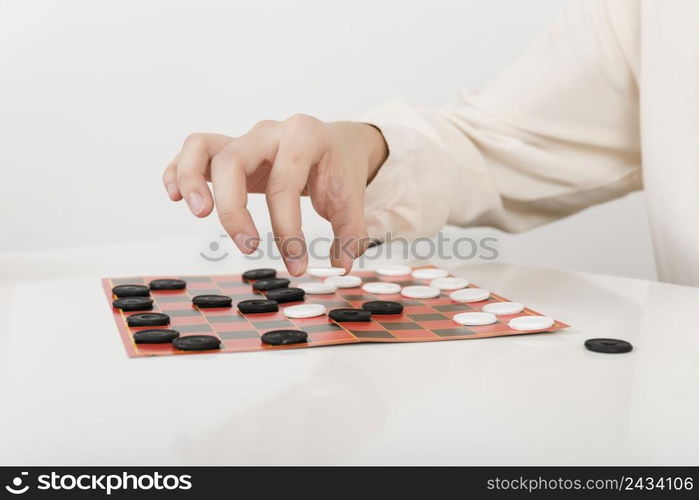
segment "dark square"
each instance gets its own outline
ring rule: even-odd
[[[173,310],[167,311],[165,310],[161,311],[172,317],[190,317],[201,316],[200,310],[195,309],[185,309],[181,310]]]
[[[355,331],[349,330],[352,334],[359,338],[396,338],[387,331]]]
[[[456,336],[471,335],[475,333],[475,332],[467,328],[463,327],[459,327],[452,329],[440,329],[432,330],[434,334],[444,337]]]
[[[231,298],[237,301],[247,300],[262,299],[263,297],[258,294],[249,293],[245,294],[228,294]]]
[[[235,281],[217,282],[218,286],[222,288],[226,288],[239,287],[249,286],[249,284],[241,280],[242,281]]]
[[[263,321],[253,322],[254,326],[259,329],[263,330],[272,329],[276,329],[294,327],[294,326],[290,321],[284,320],[276,320],[272,321]]]
[[[223,315],[221,316],[207,316],[207,320],[211,323],[215,323],[244,322],[246,321],[244,317],[236,315]]]
[[[199,295],[220,295],[221,293],[218,289],[212,288],[208,288],[210,289],[202,289],[196,290],[194,289],[188,290],[189,295],[193,297]]]
[[[229,340],[242,339],[247,339],[260,338],[260,335],[256,331],[248,330],[243,331],[230,331],[218,332],[218,335],[223,339]]]
[[[420,306],[424,304],[418,300],[400,300],[399,302],[405,306]]]
[[[312,300],[313,303],[325,305],[327,307],[334,307],[344,308],[353,307],[349,303],[344,301],[322,300]]]
[[[408,316],[412,319],[416,321],[428,321],[445,320],[450,318],[441,314],[435,313],[428,313],[426,314],[409,314]]]
[[[179,278],[189,283],[206,283],[211,282],[211,278],[204,276],[191,276],[187,277],[183,277]]]
[[[333,323],[326,323],[328,324],[323,324],[304,326],[299,328],[308,333],[333,332],[334,331],[343,330],[343,328]]]
[[[424,283],[419,282],[410,280],[411,281],[401,281],[397,282],[400,286],[404,287],[409,286],[415,286],[419,285],[424,286]]]
[[[379,322],[382,326],[390,330],[420,330],[424,328],[418,324],[411,322]]]
[[[191,301],[190,297],[184,294],[178,295],[162,295],[158,294],[153,296],[156,302],[161,303],[184,302]]]
[[[368,277],[362,277],[363,283],[376,282],[381,280],[378,277],[374,276],[370,276]]]
[[[350,300],[356,301],[361,300],[374,300],[374,296],[370,295],[344,295],[343,298]]]
[[[192,333],[209,332],[212,330],[208,324],[198,324],[196,325],[186,325],[176,326],[173,328],[182,333]]]
[[[133,284],[144,284],[144,282],[143,278],[119,278],[115,279],[111,279],[111,280],[114,285]]]
[[[457,303],[458,304],[435,305],[433,308],[440,311],[464,311],[472,309],[471,307],[465,304]]]

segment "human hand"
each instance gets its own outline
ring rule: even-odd
[[[308,261],[301,220],[300,197],[308,194],[316,211],[333,225],[334,238],[330,253],[331,265],[350,271],[354,259],[364,252],[368,244],[363,208],[364,190],[387,156],[387,146],[379,130],[370,125],[357,122],[340,122],[326,123],[306,115],[295,115],[284,121],[261,121],[244,135],[236,138],[217,134],[192,134],[185,141],[182,149],[164,171],[162,180],[172,201],[186,200],[191,211],[198,217],[207,217],[216,205],[218,216],[224,228],[242,252],[248,254],[254,252],[259,244],[259,234],[247,207],[247,193],[265,193],[276,242],[286,266],[291,274],[297,276],[305,271]],[[213,186],[213,195],[207,183]]]

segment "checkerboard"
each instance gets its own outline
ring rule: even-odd
[[[251,283],[243,281],[240,275],[211,275],[207,276],[157,276],[102,279],[102,284],[110,306],[114,297],[111,291],[113,286],[124,284],[147,284],[152,280],[162,278],[177,278],[187,281],[186,290],[164,291],[151,290],[151,296],[154,300],[153,312],[161,312],[170,316],[170,326],[162,327],[175,329],[183,336],[196,334],[217,336],[221,341],[221,349],[214,352],[240,352],[312,347],[365,342],[414,342],[469,339],[535,333],[541,331],[516,331],[507,326],[512,317],[541,314],[528,308],[516,315],[498,317],[497,323],[483,326],[462,326],[451,320],[454,315],[461,312],[478,311],[486,304],[508,300],[492,292],[488,300],[471,303],[456,303],[449,298],[449,292],[443,292],[439,297],[428,299],[409,299],[398,295],[374,295],[365,293],[361,288],[338,289],[334,294],[322,295],[306,294],[304,302],[324,304],[328,309],[353,307],[359,309],[364,302],[375,300],[389,300],[404,304],[404,313],[397,315],[374,315],[370,322],[335,322],[326,315],[307,319],[289,319],[284,316],[283,309],[303,302],[292,302],[280,304],[280,311],[272,313],[241,314],[235,305],[242,300],[264,298],[262,293],[253,291]],[[114,320],[129,357],[198,354],[202,352],[185,352],[174,349],[171,344],[136,344],[132,337],[134,332],[155,327],[128,327],[126,317],[137,312],[125,312],[111,307]],[[308,343],[281,346],[271,346],[261,343],[260,336],[265,332],[278,329],[301,329],[308,333]],[[199,309],[192,304],[192,297],[202,294],[219,294],[233,297],[233,307]],[[427,281],[413,279],[409,276],[399,277],[379,277],[372,271],[359,271],[351,273],[362,278],[363,282],[378,281],[396,282],[402,286],[427,285]],[[301,282],[318,281],[322,279],[305,276],[296,278],[278,272],[279,277],[289,277],[292,287]],[[569,325],[556,321],[547,332],[563,329]],[[470,287],[479,288],[471,283]]]

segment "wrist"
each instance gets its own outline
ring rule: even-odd
[[[361,123],[363,129],[367,137],[367,143],[369,147],[369,162],[367,176],[367,185],[371,182],[376,175],[388,156],[388,146],[384,137],[379,128],[371,124],[365,123]]]

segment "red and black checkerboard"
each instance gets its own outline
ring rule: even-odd
[[[365,293],[361,288],[338,289],[333,295],[305,295],[305,303],[321,303],[329,309],[352,307],[359,308],[364,302],[374,300],[389,300],[404,303],[404,312],[399,315],[373,315],[371,322],[335,322],[326,315],[307,319],[288,319],[282,312],[283,308],[302,302],[280,303],[280,311],[272,313],[241,314],[235,305],[242,300],[264,298],[259,292],[255,292],[250,283],[242,281],[241,275],[177,276],[187,282],[186,290],[166,291],[150,290],[154,303],[153,311],[168,314],[172,320],[169,328],[178,330],[182,336],[193,334],[218,336],[221,341],[221,349],[214,352],[235,352],[312,347],[363,342],[412,342],[469,339],[541,332],[512,330],[507,322],[514,317],[540,314],[528,308],[516,315],[498,317],[497,323],[483,326],[461,326],[451,319],[456,313],[480,310],[485,304],[509,300],[492,293],[488,300],[466,304],[453,302],[446,292],[434,299],[409,299],[398,295],[374,295]],[[132,337],[134,332],[152,327],[128,327],[125,318],[131,314],[112,307],[113,315],[123,342],[130,357],[156,356],[194,353],[176,350],[171,344],[136,344]],[[281,346],[271,346],[261,343],[260,336],[265,332],[278,329],[301,329],[308,333],[308,343]],[[192,304],[192,297],[201,294],[219,294],[231,296],[234,304],[229,308],[199,309]],[[106,278],[101,281],[110,305],[114,298],[111,287],[122,284],[147,284],[152,280],[174,276],[150,276],[152,277]],[[402,286],[424,285],[428,282],[408,277],[379,277],[372,271],[352,272],[364,281],[395,281]],[[301,282],[322,280],[305,276],[291,279],[291,286]],[[559,330],[569,325],[557,321],[547,332]]]

